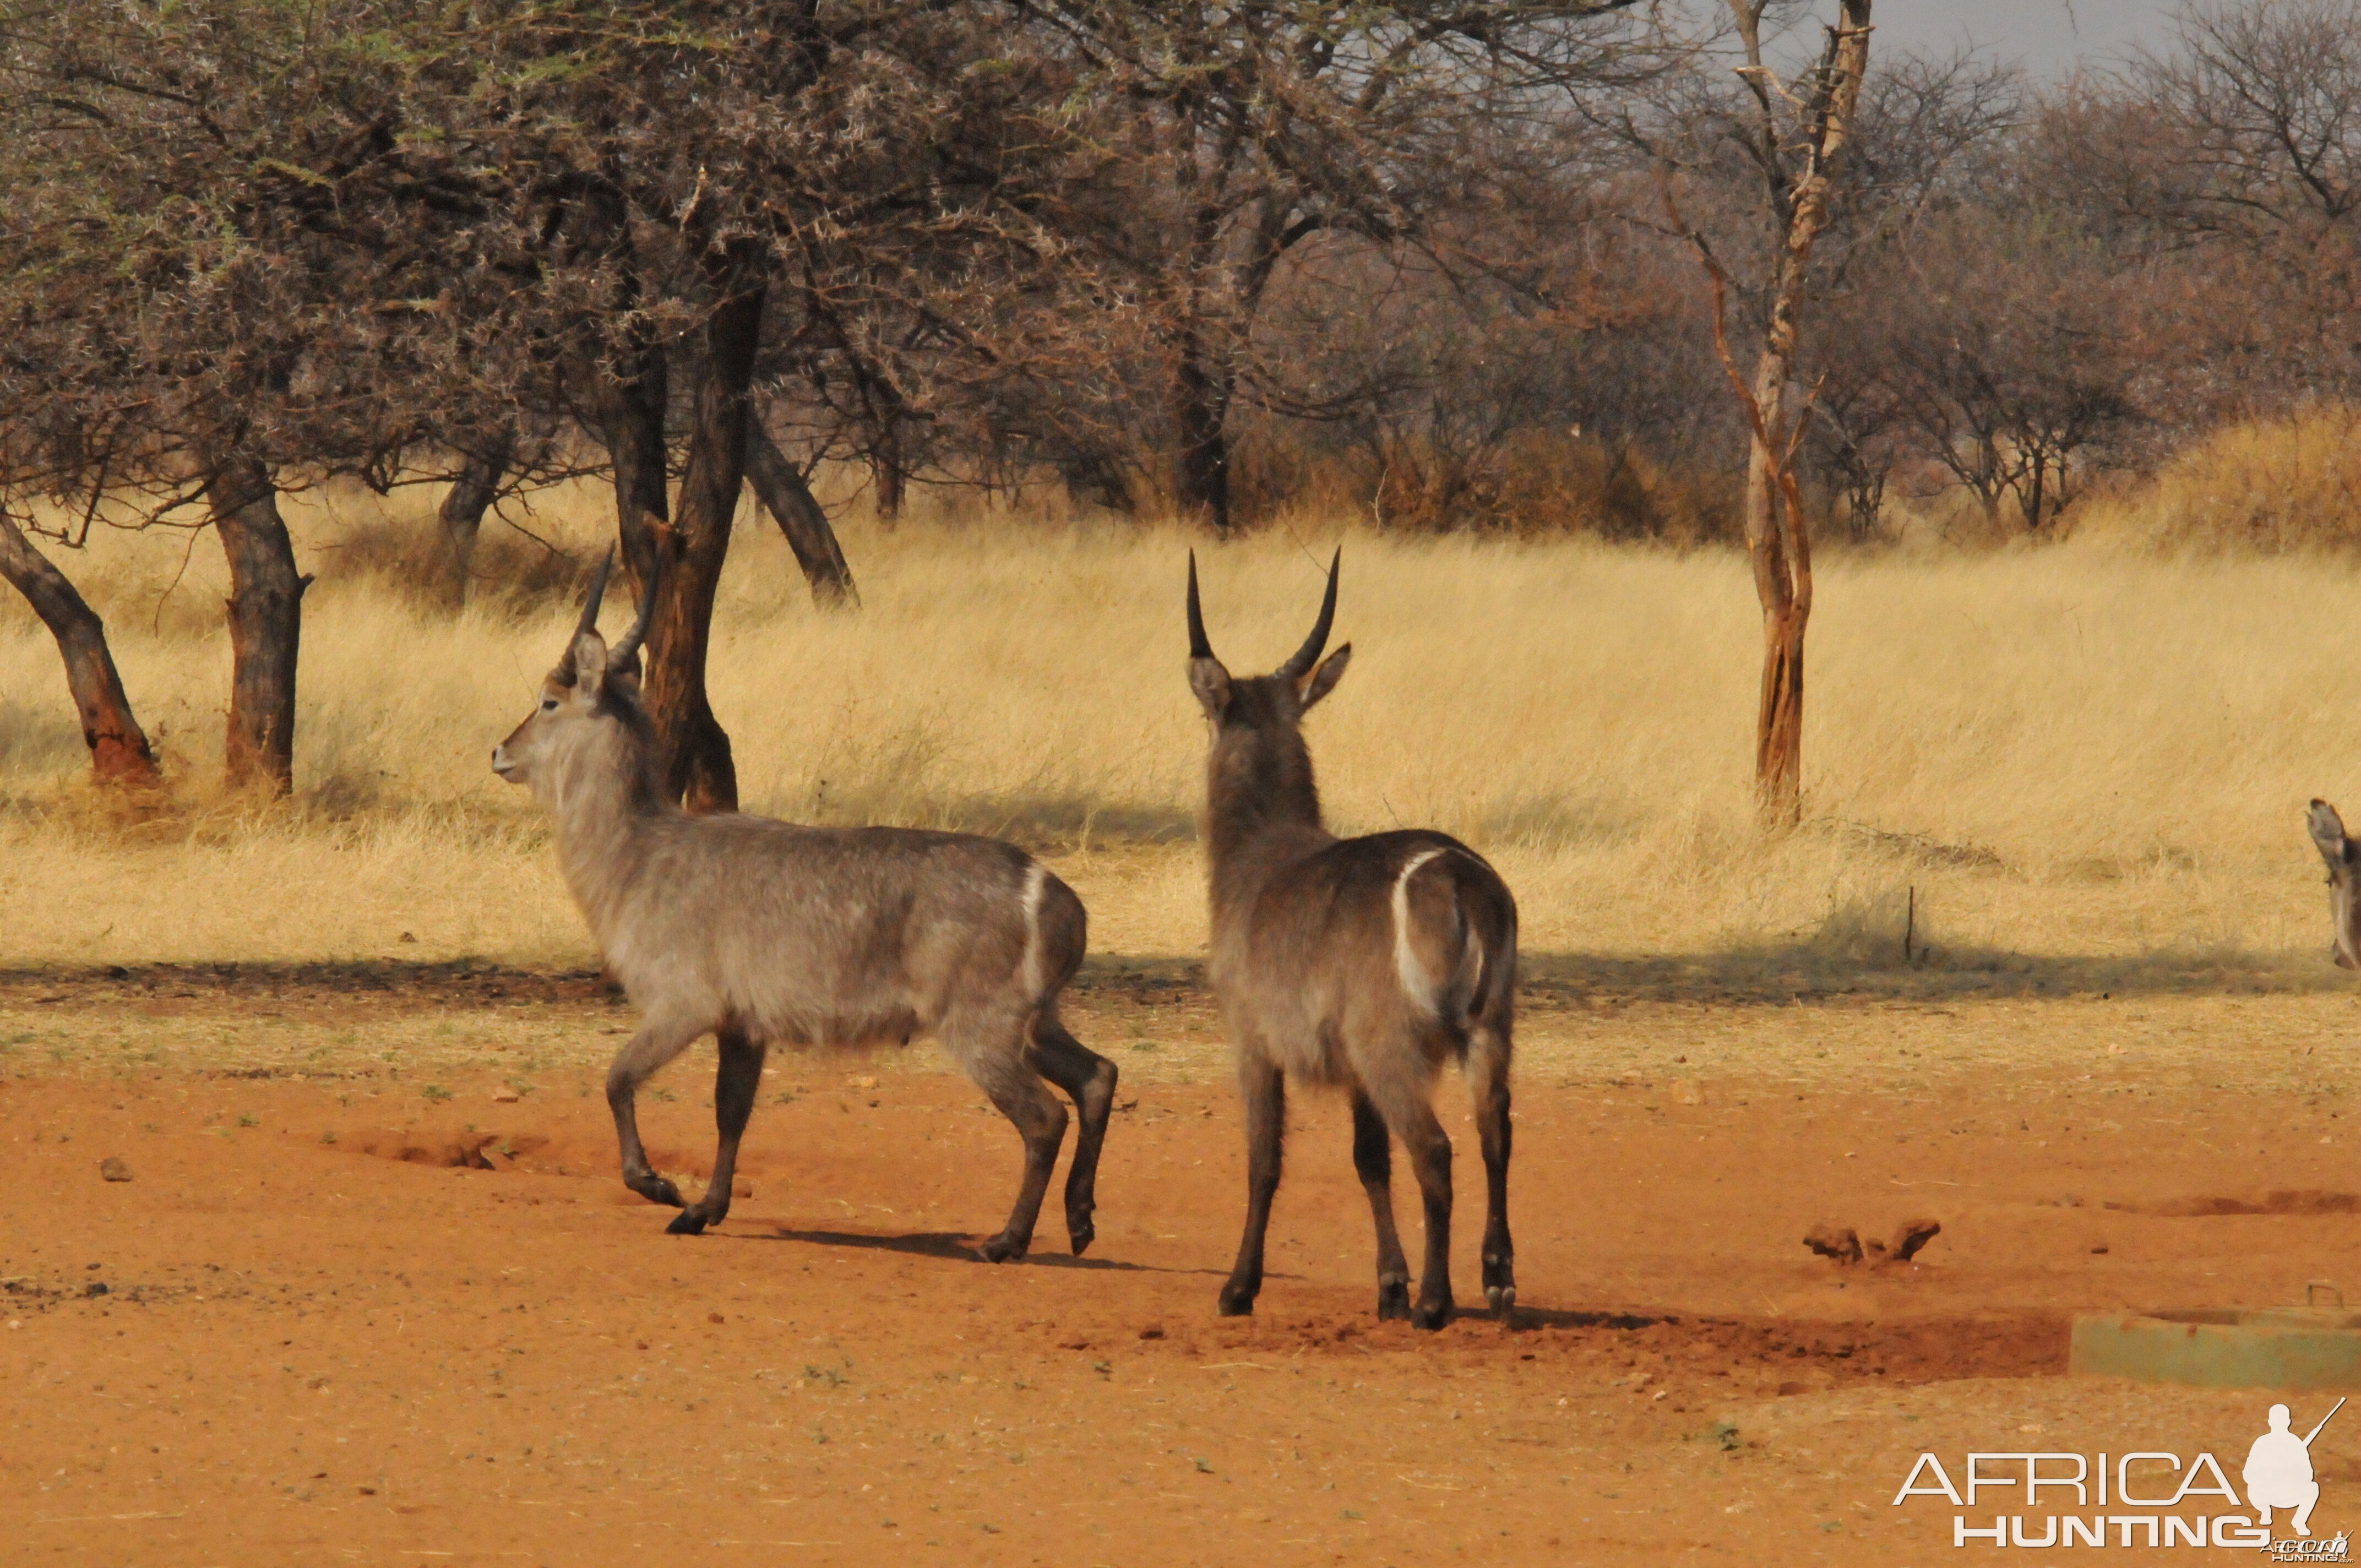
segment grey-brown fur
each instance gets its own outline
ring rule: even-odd
[[[1189,575],[1190,681],[1213,728],[1203,835],[1209,860],[1213,946],[1208,970],[1234,1042],[1247,1123],[1249,1203],[1238,1258],[1219,1299],[1224,1316],[1250,1313],[1262,1281],[1265,1233],[1283,1157],[1286,1080],[1344,1088],[1353,1098],[1356,1164],[1371,1207],[1378,1245],[1378,1315],[1439,1328],[1454,1311],[1448,1264],[1452,1148],[1432,1106],[1433,1080],[1447,1062],[1461,1064],[1474,1105],[1488,1183],[1482,1275],[1488,1303],[1504,1318],[1514,1309],[1513,1250],[1505,1212],[1510,1135],[1509,1081],[1516,969],[1516,907],[1506,884],[1480,856],[1442,833],[1412,829],[1339,840],[1323,828],[1312,762],[1300,729],[1303,714],[1334,688],[1349,661],[1349,643],[1320,662],[1336,600],[1334,563],[1318,622],[1302,648],[1269,677],[1234,678],[1213,655],[1204,634],[1192,554]],[[1426,1222],[1424,1268],[1414,1305],[1389,1197],[1390,1138],[1405,1146],[1420,1183]]]
[[[2361,881],[2361,845],[2348,838],[2339,814],[2328,802],[2315,798],[2309,804],[2308,830],[2326,865],[2331,904],[2333,937],[2332,958],[2339,967],[2361,970],[2361,897],[2356,897],[2356,881]]]
[[[673,1233],[696,1234],[727,1215],[737,1152],[769,1046],[863,1045],[931,1033],[1021,1132],[1027,1153],[1022,1187],[1005,1228],[980,1248],[994,1262],[1026,1253],[1068,1119],[1044,1079],[1074,1099],[1082,1126],[1064,1195],[1071,1246],[1079,1255],[1093,1237],[1094,1173],[1116,1082],[1115,1066],[1079,1045],[1058,1019],[1057,998],[1085,954],[1086,913],[1072,891],[1017,848],[977,836],[888,828],[819,829],[740,814],[689,817],[664,797],[650,758],[650,727],[638,704],[637,645],[647,616],[610,651],[594,628],[604,568],[573,641],[544,685],[541,706],[493,753],[494,771],[530,788],[554,816],[562,870],[610,968],[642,1014],[640,1029],[611,1064],[607,1083],[627,1185],[654,1201],[684,1206],[674,1184],[649,1168],[635,1123],[637,1088],[706,1033],[718,1038],[717,1158],[707,1193],[671,1223]]]

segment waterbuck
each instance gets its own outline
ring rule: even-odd
[[[2361,846],[2348,838],[2339,814],[2328,802],[2315,798],[2309,804],[2308,830],[2326,865],[2332,913],[2332,959],[2340,967],[2361,970],[2361,898],[2356,898],[2356,878],[2361,878]]]
[[[1446,1060],[1461,1063],[1477,1121],[1488,1186],[1481,1273],[1488,1303],[1506,1321],[1516,1296],[1506,1203],[1510,1146],[1510,1066],[1516,964],[1516,907],[1506,884],[1479,855],[1441,832],[1405,829],[1340,840],[1324,830],[1301,718],[1336,685],[1350,658],[1349,643],[1320,661],[1336,608],[1338,552],[1316,624],[1299,651],[1268,677],[1234,678],[1213,653],[1203,627],[1193,552],[1188,578],[1189,681],[1213,729],[1202,835],[1209,853],[1212,945],[1209,970],[1235,1051],[1248,1142],[1248,1208],[1237,1259],[1218,1299],[1223,1315],[1250,1314],[1262,1281],[1266,1230],[1281,1170],[1286,1080],[1347,1088],[1352,1097],[1355,1158],[1377,1230],[1378,1316],[1438,1329],[1454,1312],[1449,1274],[1452,1146],[1431,1106],[1433,1080]],[[1391,1205],[1389,1135],[1407,1149],[1423,1198],[1427,1247],[1415,1304]]]
[[[1064,1194],[1070,1241],[1077,1255],[1093,1239],[1094,1176],[1116,1083],[1116,1067],[1079,1044],[1059,1021],[1056,1001],[1085,954],[1086,912],[1071,888],[1015,846],[976,836],[891,828],[817,828],[743,815],[686,816],[664,795],[640,698],[638,652],[653,598],[643,600],[636,623],[610,649],[595,627],[612,554],[596,575],[578,624],[532,714],[493,751],[492,769],[506,781],[527,785],[554,817],[562,871],[610,968],[642,1014],[642,1025],[611,1064],[606,1081],[627,1186],[653,1201],[685,1208],[668,1230],[696,1235],[728,1214],[737,1153],[770,1046],[858,1046],[931,1033],[1023,1135],[1023,1183],[1005,1227],[979,1249],[992,1262],[1026,1254],[1069,1117],[1043,1080],[1072,1098],[1082,1124]],[[650,1168],[635,1123],[635,1091],[653,1074],[708,1032],[718,1039],[717,1156],[705,1197],[686,1207],[674,1183]]]

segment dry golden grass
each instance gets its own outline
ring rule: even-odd
[[[1892,975],[1911,891],[1939,974],[2012,967],[2070,987],[2158,966],[2326,982],[2324,901],[2300,818],[2313,793],[2361,807],[2361,709],[2345,692],[2361,655],[2361,574],[2327,558],[2167,560],[2090,542],[1975,558],[1865,557],[1825,562],[1810,646],[1806,829],[1766,841],[1749,808],[1759,622],[1741,558],[1596,546],[1377,537],[1348,530],[1338,638],[1356,642],[1355,668],[1311,727],[1333,824],[1346,833],[1417,823],[1458,833],[1496,859],[1521,900],[1526,949],[1609,974],[1746,963],[1766,974]],[[532,803],[488,773],[488,750],[523,714],[572,611],[557,589],[486,596],[460,615],[438,607],[392,543],[423,537],[433,497],[393,502],[337,495],[296,508],[300,560],[321,577],[307,603],[295,803],[264,807],[214,797],[228,663],[216,547],[180,536],[108,536],[66,564],[106,614],[132,696],[181,785],[175,804],[134,821],[92,799],[51,643],[13,597],[0,615],[0,967],[204,959],[480,957],[533,965],[589,959]],[[887,531],[855,518],[844,532],[867,608],[852,617],[816,614],[775,532],[750,515],[724,584],[714,656],[714,706],[733,736],[747,807],[803,819],[917,823],[1005,834],[1046,850],[1092,907],[1094,951],[1151,959],[1198,952],[1204,921],[1193,826],[1203,729],[1182,678],[1180,531],[939,520]],[[1200,553],[1214,644],[1237,668],[1265,670],[1302,635],[1337,527],[1301,522]],[[587,557],[607,515],[598,491],[544,498],[528,524]],[[514,537],[499,547],[512,568],[540,552]]]
[[[2074,517],[2077,532],[2194,553],[2296,551],[2325,547],[2350,548],[2361,541],[2361,408],[2326,403],[2279,419],[2231,424],[2185,448],[2150,480],[2096,498]]]

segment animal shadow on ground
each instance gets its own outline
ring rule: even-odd
[[[890,1252],[963,1262],[982,1263],[977,1248],[981,1238],[962,1233],[927,1232],[895,1235],[778,1227],[766,1233],[739,1234],[738,1240],[794,1242],[807,1245]],[[1169,1273],[1220,1273],[1206,1269],[1170,1269],[1104,1257],[1074,1257],[1059,1252],[1034,1251],[1019,1261],[1039,1266],[1074,1269]]]

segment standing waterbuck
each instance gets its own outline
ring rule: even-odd
[[[650,1168],[635,1123],[635,1093],[647,1079],[708,1032],[718,1039],[717,1155],[707,1193],[671,1223],[670,1232],[696,1235],[728,1214],[737,1153],[770,1046],[862,1046],[931,1032],[1022,1134],[1027,1159],[1018,1196],[1005,1227],[979,1249],[992,1262],[1026,1254],[1069,1118],[1044,1079],[1073,1099],[1082,1125],[1065,1190],[1068,1234],[1077,1255],[1093,1239],[1094,1176],[1117,1080],[1116,1067],[1079,1044],[1059,1021],[1056,1000],[1085,954],[1085,909],[1066,884],[1016,848],[984,837],[890,828],[816,828],[743,815],[686,816],[665,795],[652,751],[652,729],[640,705],[638,653],[653,597],[644,598],[635,625],[610,649],[595,627],[612,554],[595,576],[580,621],[532,714],[493,751],[492,769],[508,782],[526,784],[554,817],[562,871],[611,970],[642,1014],[641,1027],[610,1065],[607,1085],[627,1186],[655,1202],[684,1206],[675,1184]]]
[[[1452,1146],[1431,1106],[1433,1080],[1445,1061],[1458,1060],[1470,1090],[1488,1178],[1481,1275],[1488,1305],[1506,1321],[1515,1304],[1512,1246],[1505,1212],[1510,1146],[1510,1065],[1516,965],[1516,906],[1506,884],[1480,856],[1441,832],[1408,829],[1340,840],[1324,830],[1301,718],[1337,685],[1350,658],[1349,643],[1320,661],[1336,607],[1338,553],[1315,627],[1298,652],[1268,677],[1234,678],[1213,653],[1203,627],[1193,552],[1188,578],[1189,681],[1213,729],[1202,832],[1210,858],[1211,978],[1233,1039],[1248,1129],[1248,1204],[1240,1253],[1218,1299],[1223,1315],[1250,1314],[1262,1281],[1266,1231],[1281,1169],[1287,1080],[1347,1088],[1352,1097],[1355,1163],[1370,1203],[1377,1237],[1378,1315],[1438,1329],[1454,1312],[1449,1271]],[[1391,1206],[1389,1135],[1408,1150],[1424,1202],[1426,1257],[1415,1304]]]

